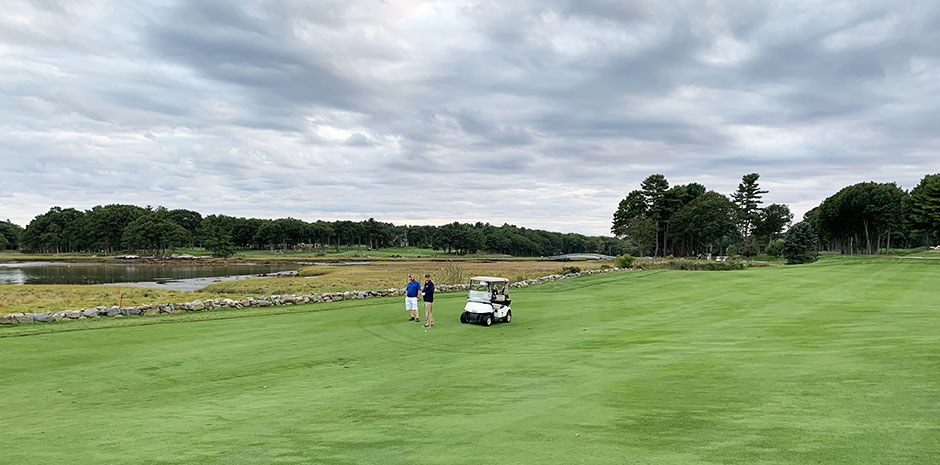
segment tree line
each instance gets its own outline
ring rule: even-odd
[[[911,191],[906,191],[894,183],[864,182],[845,187],[826,199],[804,215],[804,221],[811,225],[816,233],[822,250],[839,252],[845,254],[886,254],[892,247],[907,248],[936,245],[940,240],[940,174],[926,175]]]
[[[759,173],[744,175],[736,191],[729,196],[712,191],[697,183],[670,187],[664,176],[657,174],[647,177],[638,189],[630,192],[620,203],[613,217],[612,232],[618,237],[631,239],[642,255],[694,255],[698,253],[737,253],[748,256],[763,252],[775,255],[784,251],[783,233],[791,226],[793,217],[787,205],[775,204],[762,207],[762,195],[768,193],[758,185]],[[811,243],[813,248],[847,254],[885,254],[892,248],[912,248],[940,244],[940,174],[926,175],[910,192],[902,189],[895,183],[864,182],[845,187],[805,214],[802,221],[791,228],[802,243]],[[802,253],[797,261],[808,261],[814,258],[815,251]],[[815,236],[808,242],[807,233]]]
[[[455,254],[465,254],[483,251],[521,256],[540,256],[570,253],[601,253],[615,255],[632,252],[630,241],[617,238],[545,231],[506,224],[499,226],[482,223],[468,224],[456,222],[441,226],[399,225],[369,219],[364,221],[305,221],[293,218],[265,219],[212,215],[204,216],[193,210],[141,207],[132,205],[112,204],[81,211],[73,208],[52,207],[49,211],[34,218],[24,229],[8,221],[0,223],[0,247],[40,253],[95,253],[140,252],[161,255],[180,247],[204,247],[217,256],[229,256],[239,249],[268,249],[276,251],[303,249],[318,250],[350,248],[360,246],[376,249],[393,246],[402,247],[429,248]]]
[[[762,198],[768,191],[760,190],[758,173],[744,175],[736,191],[729,197],[714,191],[706,191],[705,186],[697,183],[671,186],[662,174],[649,175],[641,184],[639,189],[631,191],[619,204],[613,216],[612,233],[618,237],[630,239],[637,247],[640,255],[667,256],[687,256],[701,254],[723,254],[730,250],[745,255],[754,255],[769,248],[782,248],[781,236],[794,218],[787,205],[772,204],[762,208]]]

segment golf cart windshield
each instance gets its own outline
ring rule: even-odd
[[[494,296],[501,295],[505,295],[509,283],[507,279],[496,277],[476,277],[470,279],[470,289],[468,297],[468,301],[489,303],[493,301]]]
[[[468,301],[481,302],[490,302],[491,292],[489,283],[485,281],[471,281],[470,290],[468,297]]]

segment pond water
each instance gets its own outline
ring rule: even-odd
[[[228,280],[263,274],[274,274],[294,271],[298,266],[289,264],[269,265],[256,264],[212,266],[207,265],[113,264],[84,263],[28,262],[20,263],[0,263],[0,284],[117,284],[179,290],[193,290],[198,289],[218,280]]]

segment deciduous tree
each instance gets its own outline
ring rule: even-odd
[[[936,233],[940,233],[940,174],[926,175],[915,188],[910,192],[910,212],[909,214],[911,222],[915,227],[924,231],[926,236],[925,241],[928,245],[934,245],[930,240],[930,231]]]
[[[232,236],[232,232],[235,224],[235,218],[230,217],[223,215],[211,215],[201,219],[198,233],[202,246],[212,253],[216,257],[228,257],[234,254],[235,246]]]
[[[714,191],[710,191],[696,198],[677,212],[673,220],[677,235],[690,241],[698,251],[703,250],[714,250],[722,239],[735,233],[735,222],[734,218],[735,206],[727,197]]]
[[[124,230],[122,241],[125,248],[165,255],[167,249],[184,246],[190,243],[191,239],[187,230],[168,219],[154,213],[150,213],[139,217],[131,222]]]

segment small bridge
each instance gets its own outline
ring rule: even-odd
[[[606,260],[612,259],[616,257],[607,255],[591,253],[574,253],[570,254],[566,254],[548,257],[549,260],[560,261],[568,261],[574,259]]]

